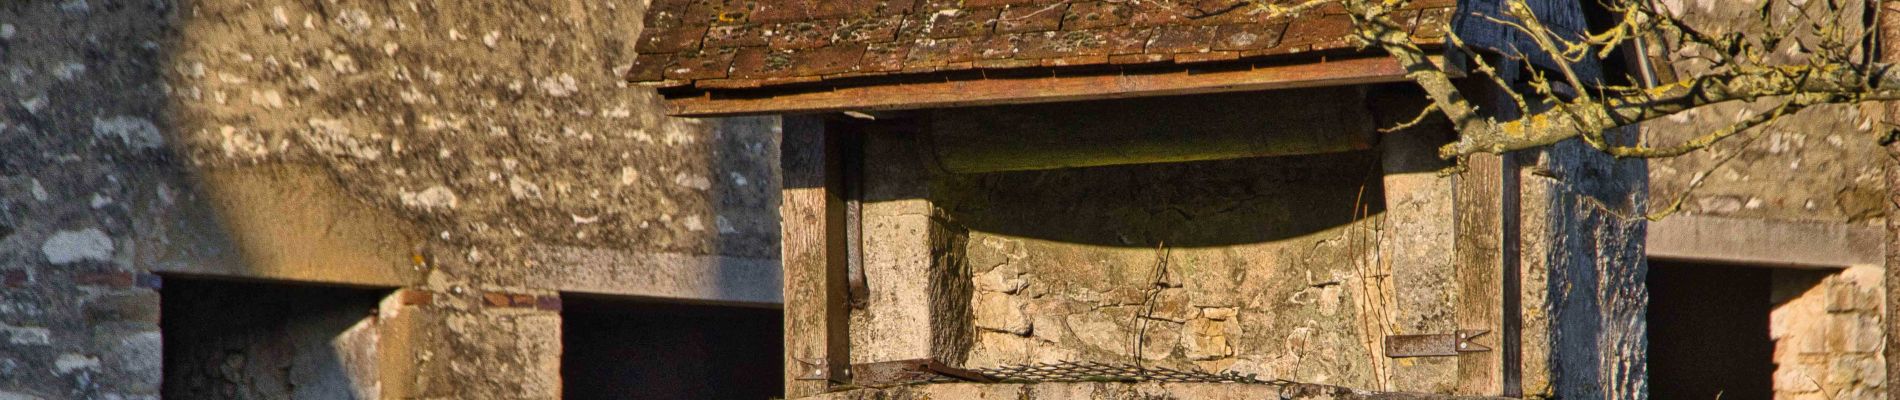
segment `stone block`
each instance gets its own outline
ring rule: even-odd
[[[1845,351],[1860,353],[1870,353],[1879,351],[1885,340],[1885,333],[1879,320],[1875,316],[1863,314],[1858,314],[1846,318],[1849,322],[1844,325],[1851,328],[1841,334],[1847,335]]]
[[[1063,321],[1064,314],[1058,314],[1043,312],[1036,312],[1037,308],[1031,307],[1032,322],[1030,332],[1033,337],[1043,341],[1052,342],[1063,342],[1068,340],[1068,330]]]
[[[1161,319],[1176,322],[1185,322],[1192,317],[1196,309],[1190,306],[1187,291],[1177,288],[1159,290],[1150,302],[1146,311],[1147,317]]]
[[[119,335],[106,341],[108,351],[104,356],[110,368],[118,372],[119,381],[113,382],[114,386],[135,390],[149,390],[156,391],[162,379],[162,336],[152,325],[152,330],[131,332]]]
[[[1031,331],[1031,321],[1025,313],[1023,302],[1014,296],[998,292],[985,291],[977,294],[973,302],[975,323],[978,328],[1017,335],[1028,335]]]
[[[1794,366],[1785,366],[1774,372],[1773,376],[1775,392],[1793,394],[1818,392],[1820,388],[1816,379],[1810,379],[1805,369]]]
[[[998,265],[979,275],[975,278],[975,285],[978,290],[1015,294],[1030,284],[1021,277],[1022,271],[1020,267],[1007,264]],[[971,254],[986,253],[978,250],[985,246],[971,246]],[[973,267],[982,265],[972,261]]]
[[[1833,313],[1851,312],[1857,310],[1860,305],[1859,296],[1859,288],[1852,283],[1836,279],[1829,279],[1826,284],[1826,311]]]
[[[1823,354],[1827,352],[1829,347],[1826,339],[1828,335],[1828,325],[1815,316],[1807,318],[1792,319],[1782,324],[1784,329],[1778,329],[1774,337],[1777,342],[1777,352],[1787,352],[1792,355],[1813,354]]]
[[[1860,375],[1858,372],[1855,357],[1834,357],[1828,362],[1824,381],[1827,388],[1844,388],[1856,383]]]
[[[0,333],[4,333],[7,339],[7,343],[12,346],[46,346],[51,344],[51,332],[48,328],[31,326],[13,326],[0,323]]]
[[[1231,307],[1210,307],[1202,309],[1202,316],[1208,319],[1218,321],[1224,321],[1232,319],[1237,315],[1236,309]]]
[[[1033,339],[1008,333],[987,331],[978,333],[975,355],[967,361],[969,366],[976,367],[998,366],[1003,365],[1022,364],[1028,361],[1034,348]]]
[[[1832,314],[1826,318],[1825,350],[1829,353],[1865,353],[1878,351],[1884,338],[1884,332],[1878,320],[1872,316],[1857,314]]]
[[[1206,361],[1233,357],[1235,351],[1230,338],[1238,336],[1240,332],[1240,324],[1235,320],[1218,321],[1203,318],[1189,321],[1185,327],[1187,334],[1183,341],[1184,349],[1188,358],[1197,361]]]
[[[148,290],[125,289],[108,291],[83,302],[84,317],[94,323],[126,321],[156,323],[160,317],[160,297],[157,292]]]
[[[1879,386],[1884,387],[1887,375],[1886,364],[1882,359],[1875,357],[1865,357],[1861,359],[1858,368],[1861,374],[1860,381],[1869,383],[1875,386]]]

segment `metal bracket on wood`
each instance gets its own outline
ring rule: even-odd
[[[796,380],[829,380],[830,376],[827,361],[821,358],[813,359],[797,358],[793,358],[800,368],[800,374],[793,378]]]
[[[1385,336],[1384,344],[1386,356],[1391,358],[1457,356],[1463,353],[1488,352],[1491,348],[1472,342],[1475,338],[1489,333],[1489,330],[1459,330],[1452,334],[1396,335]]]

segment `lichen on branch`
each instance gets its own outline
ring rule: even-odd
[[[1503,27],[1533,48],[1511,54],[1469,46],[1450,25],[1441,29],[1448,34],[1442,48],[1466,57],[1446,57],[1466,61],[1467,79],[1484,79],[1519,109],[1509,113],[1483,109],[1471,101],[1470,85],[1454,84],[1455,75],[1436,62],[1398,20],[1410,0],[1307,0],[1285,5],[1269,0],[1253,0],[1249,4],[1273,18],[1290,18],[1332,3],[1342,6],[1355,21],[1354,35],[1364,46],[1384,51],[1406,68],[1409,78],[1423,90],[1433,104],[1414,123],[1437,114],[1450,121],[1459,139],[1442,147],[1439,155],[1450,160],[1477,153],[1497,153],[1534,148],[1576,138],[1615,157],[1673,157],[1707,147],[1810,106],[1900,99],[1900,71],[1866,57],[1869,30],[1860,18],[1837,18],[1851,6],[1836,2],[1767,1],[1752,14],[1762,28],[1749,33],[1704,31],[1685,19],[1685,14],[1651,1],[1607,0],[1601,4],[1617,16],[1613,26],[1575,33],[1547,24],[1527,0],[1504,0],[1496,15],[1461,8],[1459,17]],[[1605,132],[1706,106],[1729,102],[1766,103],[1771,107],[1738,116],[1732,123],[1675,143],[1625,143],[1605,138]],[[1666,61],[1704,64],[1697,73],[1669,82],[1658,82],[1650,67],[1635,68],[1644,76],[1612,77],[1590,76],[1572,66],[1621,56],[1640,45],[1682,50],[1667,53],[1687,59]],[[1485,60],[1506,60],[1522,71],[1500,71]],[[1523,78],[1510,82],[1498,77],[1506,73]],[[1555,61],[1539,64],[1530,59],[1533,55]],[[1633,54],[1639,60],[1649,54]]]

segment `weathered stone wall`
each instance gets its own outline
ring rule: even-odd
[[[378,322],[403,341],[401,371],[384,371],[383,396],[533,398],[559,397],[559,290],[776,303],[775,119],[689,120],[662,117],[653,92],[621,83],[614,68],[627,62],[644,6],[641,1],[460,3],[293,0],[259,2],[216,0],[11,1],[0,6],[0,153],[0,307],[0,398],[150,398],[158,395],[161,375],[157,272],[407,287]]]
[[[1885,166],[1877,134],[1886,118],[1877,106],[1834,105],[1810,108],[1731,138],[1705,150],[1652,163],[1651,209],[1662,210],[1678,199],[1683,199],[1681,214],[1765,219],[1840,222],[1879,226],[1884,220]],[[1752,106],[1736,103],[1720,104],[1675,115],[1642,125],[1643,135],[1653,145],[1673,144],[1728,125],[1737,118],[1765,111],[1766,102]],[[1765,0],[1735,2],[1668,1],[1668,8],[1684,13],[1691,24],[1712,32],[1743,32],[1771,29],[1756,13]],[[1652,59],[1675,61],[1658,67],[1668,76],[1687,77],[1708,67],[1707,62],[1694,58],[1704,49],[1688,48],[1666,50],[1661,47],[1653,49]],[[1862,10],[1858,1],[1831,3],[1802,3],[1820,13],[1823,6],[1837,5],[1841,10],[1839,20],[1860,21]],[[1777,53],[1778,58],[1792,60],[1802,54],[1798,49]]]
[[[1693,215],[1804,221],[1819,221],[1874,225],[1884,222],[1884,162],[1873,128],[1880,117],[1853,106],[1827,106],[1803,111],[1745,135],[1734,137],[1711,149],[1652,163],[1653,195],[1650,199],[1651,209],[1663,210],[1679,199],[1683,202],[1680,215]],[[1727,125],[1734,115],[1749,111],[1737,103],[1688,112],[1643,127],[1653,141],[1674,142]],[[1689,190],[1699,179],[1701,185]]]
[[[1652,226],[1688,225],[1696,218],[1748,219],[1768,222],[1763,227],[1789,222],[1818,226],[1840,226],[1849,230],[1849,237],[1786,238],[1781,245],[1815,247],[1803,241],[1844,240],[1862,247],[1886,240],[1853,236],[1858,232],[1878,232],[1888,224],[1888,157],[1877,141],[1891,117],[1878,106],[1837,105],[1811,108],[1736,136],[1701,152],[1652,162],[1650,209],[1664,210],[1680,198],[1682,211]],[[1884,293],[1884,277],[1875,265],[1829,265],[1831,272],[1778,271],[1771,333],[1776,345],[1774,389],[1778,398],[1885,398],[1886,363],[1868,347],[1885,340],[1883,297],[1856,293]],[[1642,125],[1645,138],[1656,143],[1672,143],[1725,126],[1737,118],[1767,109],[1762,105],[1720,104]],[[1769,29],[1754,12],[1762,1],[1739,2],[1674,2],[1671,8],[1688,12],[1692,23],[1713,31],[1749,31]],[[1664,57],[1686,60],[1668,68],[1678,76],[1687,76],[1707,66],[1689,58],[1697,49],[1680,49]],[[1861,20],[1859,2],[1844,2],[1839,18],[1848,21]],[[1769,235],[1773,232],[1727,232],[1736,236]],[[1778,55],[1784,58],[1800,57],[1797,50]],[[1814,9],[1834,3],[1804,3]],[[1651,234],[1673,234],[1664,229]]]
[[[1884,312],[1884,271],[1875,266],[1860,266],[1841,271],[1779,270],[1774,272],[1771,302],[1776,305],[1770,316],[1770,337],[1775,341],[1773,390],[1777,399],[1872,399],[1885,398],[1886,369],[1882,351],[1885,330],[1881,323]]]
[[[966,365],[980,367],[1063,361],[1127,363],[1216,372],[1229,371],[1274,378],[1367,388],[1386,387],[1378,370],[1386,362],[1372,350],[1386,310],[1380,309],[1389,297],[1376,282],[1386,276],[1376,267],[1378,214],[1384,209],[1377,153],[1353,152],[1324,155],[971,175],[945,178],[933,186],[932,197],[951,222],[968,231],[967,255],[974,291],[971,305],[977,334]]]

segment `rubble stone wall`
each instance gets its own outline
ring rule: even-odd
[[[49,0],[0,3],[0,260],[0,398],[156,398],[162,381],[159,272],[404,287],[400,315],[383,312],[381,333],[402,336],[407,376],[384,370],[383,395],[428,398],[553,398],[559,395],[559,291],[570,282],[626,282],[586,291],[666,297],[729,297],[762,305],[776,302],[776,119],[694,120],[663,117],[653,91],[622,84],[615,67],[627,65],[645,6],[641,1],[392,2],[351,0]]]
[[[1682,209],[1677,215],[1826,224],[1887,229],[1890,157],[1878,142],[1893,119],[1887,108],[1870,104],[1814,107],[1740,134],[1705,150],[1670,159],[1652,160],[1650,209],[1662,211],[1680,198]],[[1876,349],[1886,340],[1884,271],[1872,265],[1841,266],[1827,271],[1775,271],[1775,307],[1771,319],[1771,336],[1776,343],[1774,388],[1777,398],[1885,398],[1887,366]],[[1764,105],[1722,104],[1643,124],[1644,136],[1657,143],[1672,143],[1724,126],[1737,118],[1766,109]],[[1667,2],[1671,8],[1695,16],[1691,22],[1703,28],[1728,32],[1768,29],[1753,11],[1760,8],[1762,0],[1739,2]],[[1839,4],[1844,22],[1862,20],[1860,2],[1802,3],[1812,8]],[[1671,71],[1683,77],[1707,66],[1692,60],[1673,64]],[[1687,60],[1697,49],[1676,49],[1652,55]],[[1788,51],[1778,57],[1799,58],[1800,51]],[[1885,236],[1868,243],[1887,243]]]
[[[1247,374],[1307,382],[1370,388],[1386,387],[1374,336],[1391,311],[1377,305],[1392,303],[1376,259],[1377,228],[1383,209],[1380,162],[1374,151],[1325,155],[1003,173],[945,178],[932,187],[932,197],[950,222],[968,231],[966,255],[973,285],[970,306],[977,336],[965,364],[975,368],[1063,361],[1092,361]]]
[[[1773,277],[1771,301],[1776,305],[1770,316],[1770,336],[1775,342],[1774,361],[1776,365],[1773,388],[1777,399],[1873,399],[1885,397],[1886,371],[1882,354],[1885,330],[1881,323],[1885,310],[1884,271],[1875,266],[1857,266],[1841,271],[1776,270]]]

